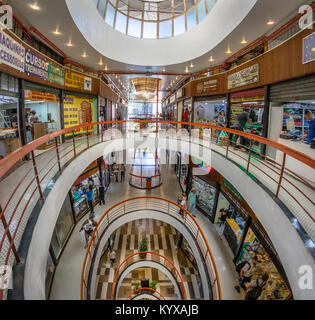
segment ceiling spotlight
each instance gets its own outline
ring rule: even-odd
[[[230,47],[228,47],[226,52],[224,53],[229,54],[233,53],[232,52],[230,49]]]
[[[211,57],[208,59],[209,62],[213,62],[214,61],[213,56],[209,56]]]
[[[61,35],[61,32],[58,30],[58,26],[55,31],[52,32],[56,35]]]
[[[87,56],[85,50],[82,55],[83,58],[86,58]]]
[[[164,66],[162,70],[164,73],[166,70]]]
[[[194,66],[193,62],[191,62],[189,67],[191,68],[195,67]]]
[[[314,48],[313,46],[312,51],[315,52],[315,47]]]
[[[248,42],[244,36],[242,40],[241,43],[242,44],[247,44]]]
[[[104,70],[107,71],[108,71],[108,69],[107,65],[105,65]]]
[[[100,60],[98,64],[102,66],[103,65],[102,58],[100,58]]]
[[[34,10],[39,11],[41,9],[38,5],[36,1],[35,2],[29,5],[31,9],[32,8]]]
[[[267,25],[272,25],[276,22],[274,20],[270,19],[269,19],[267,23]]]
[[[69,41],[66,45],[69,47],[73,47],[73,45],[70,39]]]
[[[189,66],[186,66],[185,71],[187,74],[189,72],[188,67]]]

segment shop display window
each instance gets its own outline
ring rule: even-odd
[[[67,195],[60,212],[53,233],[51,243],[51,247],[56,258],[57,259],[59,258],[63,248],[64,248],[65,244],[70,233],[74,225],[74,222],[72,208],[70,200],[69,195]]]
[[[245,260],[250,261],[255,255],[258,259],[258,263],[255,268],[255,271],[253,275],[251,280],[254,281],[262,278],[263,274],[268,274],[268,279],[265,286],[263,288],[261,296],[260,295],[259,300],[285,300],[291,293],[285,282],[272,261],[270,257],[259,241],[255,234],[251,228],[249,228],[244,241],[238,260],[240,262]]]
[[[215,201],[217,189],[209,184],[205,181],[194,175],[193,180],[193,185],[196,189],[197,201],[197,206],[204,212],[209,216],[212,217],[215,204]]]
[[[226,100],[218,100],[216,101],[198,101],[194,103],[194,122],[213,125],[216,125],[218,120],[219,115],[222,110],[226,113]]]
[[[304,142],[308,142],[307,141],[309,130],[309,122],[305,118],[305,111],[310,110],[313,114],[315,119],[315,106],[310,104],[304,103],[291,103],[289,104],[285,104],[283,108],[283,115],[282,130],[279,138],[294,140],[299,140]]]

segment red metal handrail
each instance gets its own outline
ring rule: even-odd
[[[221,300],[222,298],[220,281],[216,265],[210,247],[202,230],[193,216],[184,208],[170,200],[158,197],[150,196],[143,196],[124,200],[109,208],[100,219],[95,229],[94,230],[88,245],[84,259],[81,275],[81,287],[80,294],[81,300],[87,299],[88,279],[89,269],[91,265],[95,249],[102,233],[109,226],[112,221],[125,214],[137,210],[149,209],[149,213],[156,211],[166,213],[181,219],[184,224],[196,238],[196,242],[199,246],[200,252],[203,257],[204,261],[211,283],[212,298]],[[141,200],[145,200],[145,206],[141,206]],[[132,203],[130,206],[130,211],[128,211],[128,203]],[[184,211],[183,216],[180,212],[180,210]],[[162,205],[167,203],[166,208]],[[154,203],[157,199],[158,204]],[[133,255],[140,254],[138,253],[134,253]],[[153,254],[159,255],[157,252]]]
[[[132,296],[132,295],[136,294],[140,292],[141,295],[141,291],[144,290],[150,291],[153,293],[149,294],[154,296],[154,293],[156,293],[163,299],[161,300],[165,300],[165,298],[161,293],[156,290],[152,288],[146,287],[141,287],[143,288],[139,288],[133,291],[127,296],[126,300],[129,300]]]
[[[136,252],[130,255],[122,261],[118,267],[115,272],[111,289],[111,300],[115,299],[114,298],[115,293],[117,284],[117,282],[121,274],[130,264],[127,263],[131,263],[135,262],[133,258],[138,258],[142,260],[135,260],[138,261],[151,261],[150,259],[146,257],[147,258],[141,259],[142,254],[143,255],[147,255],[147,254],[160,258],[162,258],[165,266],[167,267],[166,265],[167,263],[171,266],[170,271],[173,275],[179,285],[183,299],[187,301],[187,295],[186,290],[184,284],[184,282],[180,273],[172,261],[163,255],[162,254],[150,251],[145,251],[141,252]],[[125,265],[124,269],[121,268]]]
[[[226,139],[227,145],[222,147],[225,157],[229,159],[231,155],[239,160],[241,164],[245,167],[247,172],[257,170],[276,186],[276,192],[272,189],[276,197],[284,197],[285,193],[307,216],[309,220],[301,219],[301,223],[307,233],[314,228],[310,223],[314,223],[314,187],[303,178],[286,166],[286,160],[289,156],[300,163],[309,167],[311,173],[315,166],[315,159],[311,157],[272,140],[251,134],[242,132],[236,130],[198,123],[156,120],[140,120],[132,121],[123,120],[119,121],[108,121],[83,124],[75,127],[60,130],[42,137],[18,149],[0,161],[0,179],[22,159],[29,154],[33,153],[35,149],[49,141],[66,134],[70,137],[64,144],[56,146],[49,150],[48,156],[35,157],[34,165],[27,168],[21,179],[16,181],[5,202],[1,203],[3,211],[0,206],[0,218],[3,226],[0,237],[0,252],[5,262],[9,261],[10,253],[14,253],[16,261],[20,260],[17,254],[18,240],[15,247],[16,236],[24,233],[20,228],[25,226],[24,220],[28,218],[25,214],[31,209],[33,205],[44,190],[46,182],[60,169],[60,162],[64,164],[75,157],[88,148],[92,146],[92,139],[96,139],[93,144],[103,142],[104,132],[103,128],[97,133],[82,134],[75,137],[74,132],[79,129],[88,127],[96,129],[98,125],[106,124],[110,125],[128,123],[158,123],[165,126],[172,125],[188,125],[192,127],[206,129],[200,139],[207,140],[205,132],[210,130],[210,141],[214,139],[216,130],[225,131],[230,137]],[[281,164],[259,152],[258,153],[261,158],[258,165],[254,163],[255,158],[251,155],[247,157],[229,147],[231,134],[236,134],[248,139],[253,142],[258,142],[282,152],[284,156]],[[301,211],[294,211],[300,222]],[[295,189],[294,194],[290,191],[289,185]],[[302,190],[300,185],[304,186],[309,191]],[[57,155],[59,151],[59,160]]]

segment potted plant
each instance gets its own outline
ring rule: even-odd
[[[157,285],[157,281],[155,280],[153,280],[150,284],[150,288],[156,290]]]
[[[140,288],[140,282],[136,282],[134,285],[134,291]]]
[[[141,241],[139,245],[139,251],[141,252],[148,251],[148,240],[146,236],[143,236]],[[140,258],[144,259],[146,255],[146,253],[142,253],[141,255],[140,253]]]

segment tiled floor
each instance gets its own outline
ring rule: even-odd
[[[113,247],[116,253],[116,260],[112,268],[109,258],[108,252],[101,258],[98,270],[98,286],[96,295],[96,299],[108,299],[111,291],[114,273],[121,262],[130,255],[138,251],[139,245],[143,235],[146,235],[148,239],[148,251],[156,252],[164,256],[173,262],[182,276],[188,299],[195,299],[200,298],[201,293],[199,289],[200,285],[200,278],[198,270],[192,264],[181,250],[174,250],[175,244],[177,243],[176,230],[168,224],[157,220],[149,219],[139,219],[123,226],[114,233],[114,242]],[[129,287],[125,286],[125,292],[131,293],[133,284],[135,279],[131,278],[129,283]],[[160,280],[151,276],[151,280]],[[110,271],[114,268],[114,272]]]

